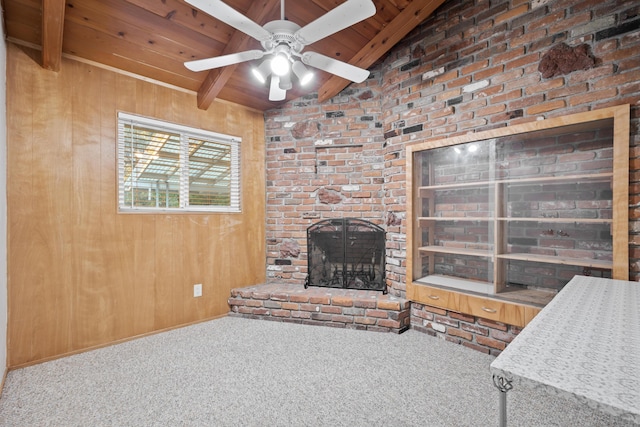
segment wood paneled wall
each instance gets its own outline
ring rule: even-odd
[[[206,111],[196,109],[196,96],[74,61],[64,59],[59,73],[41,69],[35,53],[9,43],[7,55],[8,241],[8,366],[15,367],[157,331],[223,315],[229,311],[227,303],[231,288],[263,283],[265,279],[265,197],[264,114],[228,103],[215,103]],[[117,214],[116,115],[118,110],[242,137],[242,214]],[[193,298],[193,284],[203,283],[203,297]]]

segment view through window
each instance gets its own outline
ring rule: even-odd
[[[240,138],[220,134],[125,113],[118,113],[118,122],[119,207],[121,211],[163,211],[170,210],[240,212],[240,171],[239,162]]]

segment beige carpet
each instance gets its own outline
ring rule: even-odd
[[[498,422],[498,393],[493,386],[488,370],[493,357],[411,330],[401,335],[228,317],[168,332],[10,372],[0,402],[0,426],[370,426],[495,426]],[[508,392],[509,426],[623,426],[628,424],[568,401],[522,389]]]

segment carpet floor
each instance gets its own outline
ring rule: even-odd
[[[0,426],[7,426],[396,426],[496,426],[498,422],[498,393],[492,383],[489,370],[493,357],[411,330],[401,335],[226,317],[9,372],[0,404]],[[632,425],[573,402],[528,389],[516,389],[508,393],[508,418],[510,426],[622,426]]]

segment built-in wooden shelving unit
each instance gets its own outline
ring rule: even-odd
[[[576,274],[594,274],[628,280],[628,185],[629,105],[614,107],[445,139],[417,143],[407,146],[407,296],[414,301],[523,326]]]

